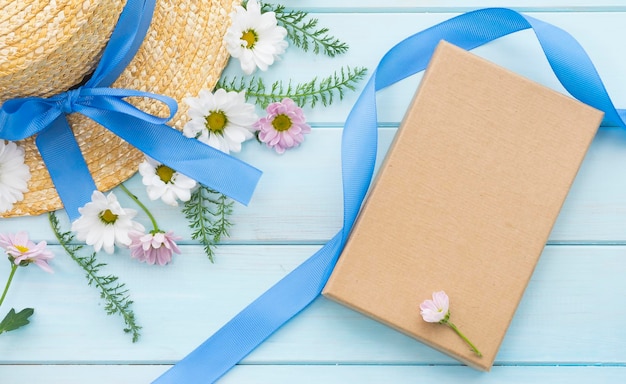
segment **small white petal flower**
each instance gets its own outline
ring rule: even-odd
[[[4,212],[10,210],[13,206],[13,204],[23,199],[23,193],[28,191],[27,184],[31,177],[30,171],[28,167],[24,162],[24,149],[13,142],[0,140],[0,212]]]
[[[284,53],[288,45],[286,40],[287,30],[277,24],[275,13],[271,12],[261,13],[261,8],[256,0],[249,0],[245,9],[239,5],[231,15],[232,23],[224,37],[226,47],[231,56],[239,59],[242,70],[248,75],[253,73],[258,68],[264,71],[278,59],[280,54]]]
[[[173,206],[178,206],[178,200],[183,201],[188,201],[191,196],[191,191],[196,185],[196,181],[148,157],[139,165],[139,171],[142,176],[142,183],[146,186],[148,197],[152,200],[160,199],[167,204]]]
[[[136,215],[136,210],[122,208],[116,197],[112,192],[105,196],[102,192],[94,191],[92,195],[92,201],[88,203],[83,207],[79,208],[80,217],[72,223],[71,230],[76,232],[76,238],[81,241],[85,241],[87,245],[93,245],[96,252],[103,248],[109,254],[114,253],[114,245],[123,246],[129,246],[131,242],[129,235],[130,230],[144,231],[144,227],[139,223],[132,220]]]
[[[433,300],[425,300],[420,306],[421,314],[423,318],[426,322],[438,323],[445,319],[449,314],[449,299],[447,295],[444,291],[439,291],[432,294]]]
[[[426,300],[420,304],[420,312],[425,322],[442,324],[447,326],[453,330],[471,349],[478,357],[482,357],[482,353],[477,348],[459,329],[458,327],[449,320],[450,316],[449,302],[449,298],[445,292],[446,291],[438,291],[432,293],[432,300]]]
[[[241,144],[254,136],[254,124],[258,118],[254,105],[245,102],[245,92],[227,92],[223,89],[217,89],[214,94],[206,90],[200,91],[199,96],[186,98],[184,100],[190,107],[188,113],[190,119],[184,127],[183,132],[185,136],[195,138],[225,153],[241,151]]]

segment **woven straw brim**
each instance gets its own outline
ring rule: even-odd
[[[179,110],[170,125],[180,130],[186,121],[187,106],[181,101],[186,97],[196,96],[201,89],[213,89],[227,63],[229,57],[222,40],[230,23],[230,13],[240,1],[224,0],[183,0],[179,1],[158,1],[149,31],[138,53],[115,83],[113,87],[133,89],[170,96],[179,102]],[[90,171],[99,190],[107,191],[134,175],[144,155],[107,130],[82,115],[72,114],[68,118]],[[27,164],[30,168],[32,176],[23,200],[15,204],[12,210],[1,215],[5,217],[35,215],[63,208],[62,204],[32,138],[19,142],[25,149]],[[114,18],[99,14],[99,19],[86,22],[79,28],[98,28],[91,31],[82,31],[68,27],[69,38],[77,34],[84,36],[101,36],[89,41],[90,46],[85,49],[87,58],[76,68],[70,69],[68,77],[59,74],[60,68],[47,68],[41,71],[45,74],[54,73],[61,83],[51,87],[56,92],[69,89],[92,71],[121,11],[113,6]],[[144,111],[166,117],[169,113],[161,103],[146,100],[133,100],[132,102]],[[23,92],[24,86],[16,90],[17,96],[50,95],[44,84],[51,84],[44,75],[39,77],[30,73],[30,84],[41,83],[40,94],[33,91]],[[30,69],[28,55],[24,61],[25,68]],[[63,52],[54,54],[63,58]],[[0,76],[3,67],[0,62]],[[13,15],[20,10],[12,10]],[[87,19],[91,13],[85,12]],[[0,18],[6,19],[4,12]],[[40,62],[31,58],[30,62]]]

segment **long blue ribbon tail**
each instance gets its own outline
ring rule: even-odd
[[[97,188],[70,127],[65,115],[61,115],[54,122],[50,128],[41,132],[36,139],[36,144],[71,222],[75,220],[80,216],[78,209],[90,201],[91,193]],[[142,42],[150,24],[155,6],[155,0],[129,0],[125,6],[122,13],[96,69],[86,84],[90,87],[111,85],[119,76],[134,56]]]
[[[184,383],[189,384],[215,382],[281,326],[301,311],[319,295],[332,271],[354,222],[372,178],[377,146],[376,92],[424,69],[438,43],[443,40],[469,50],[511,33],[532,28],[554,72],[568,92],[583,102],[605,112],[605,122],[626,127],[622,118],[624,111],[615,109],[595,68],[584,50],[570,34],[552,25],[509,9],[489,8],[463,14],[409,37],[391,49],[382,59],[346,120],[342,140],[342,163],[344,198],[344,227],[321,249],[238,314],[222,328],[154,382],[154,384]]]

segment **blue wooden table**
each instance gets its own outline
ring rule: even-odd
[[[36,311],[29,326],[0,336],[0,383],[147,383],[157,377],[222,326],[229,319],[323,245],[341,226],[340,142],[343,123],[358,94],[349,92],[343,100],[325,108],[305,109],[313,130],[301,147],[279,156],[250,141],[238,156],[265,172],[249,207],[235,206],[231,236],[218,246],[215,264],[211,264],[198,244],[190,239],[190,232],[179,209],[150,204],[160,222],[184,237],[181,254],[165,268],[136,263],[126,252],[98,255],[109,273],[117,275],[129,288],[138,322],[143,328],[140,340],[132,344],[119,317],[105,315],[97,289],[87,286],[82,270],[66,256],[55,239],[46,216],[0,220],[0,232],[28,231],[33,239],[48,241],[56,255],[53,275],[32,267],[17,274],[4,308],[33,306]],[[485,383],[626,382],[626,178],[626,132],[615,127],[602,127],[594,140],[500,350],[491,373],[478,372],[407,337],[322,297],[270,338],[219,381],[225,383]],[[269,81],[276,79],[310,80],[313,76],[328,76],[343,65],[374,67],[386,50],[405,37],[462,12],[486,6],[509,6],[561,27],[573,34],[588,51],[618,108],[626,106],[626,54],[622,46],[626,30],[626,5],[623,0],[364,0],[305,0],[285,2],[289,6],[309,11],[350,47],[348,54],[332,59],[290,48],[282,60],[262,76]],[[478,54],[527,77],[562,91],[531,32],[522,32],[474,50]],[[380,157],[384,155],[419,81],[418,75],[379,93]],[[146,196],[139,176],[126,183],[136,195]],[[0,263],[0,276],[9,275],[9,263]],[[238,73],[232,62],[226,73]],[[67,229],[65,214],[58,214]]]

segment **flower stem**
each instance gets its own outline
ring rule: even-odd
[[[0,298],[0,306],[1,306],[6,296],[11,283],[16,271],[18,267],[19,266],[11,262],[11,271],[7,282],[2,295]]]
[[[154,228],[154,232],[156,232],[160,231],[160,230],[154,217],[145,205],[132,193],[127,189],[123,183],[122,182],[119,186],[146,214],[147,214]]]
[[[462,333],[460,331],[454,324],[448,321],[447,320],[444,324],[448,326],[453,330],[461,337],[477,356],[482,357],[482,354],[466,336]]]

